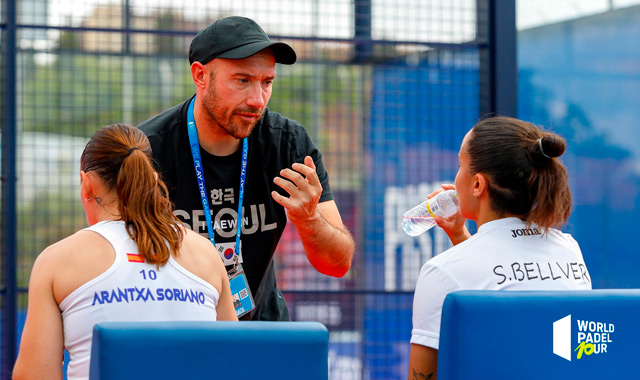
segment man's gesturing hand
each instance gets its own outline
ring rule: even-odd
[[[294,224],[299,221],[309,221],[320,216],[316,212],[317,205],[323,190],[316,172],[316,168],[312,158],[307,155],[304,160],[304,164],[298,163],[294,163],[291,169],[283,169],[280,173],[281,177],[274,177],[274,183],[286,191],[291,196],[287,197],[281,195],[275,191],[271,192],[274,200],[285,208],[288,217]]]

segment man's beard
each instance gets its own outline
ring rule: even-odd
[[[221,103],[220,98],[215,92],[212,82],[208,87],[203,101],[204,109],[212,122],[217,124],[230,135],[238,139],[242,139],[250,135],[260,119],[259,117],[253,122],[249,122],[237,115],[234,119],[234,114],[241,113],[259,114],[261,116],[265,109],[250,107],[240,107],[230,110],[220,106]]]

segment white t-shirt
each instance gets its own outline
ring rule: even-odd
[[[84,284],[69,295],[60,304],[64,329],[64,343],[70,357],[67,373],[68,380],[88,379],[93,325],[101,322],[122,321],[215,321],[217,317],[216,308],[219,298],[217,288],[183,268],[171,257],[168,263],[159,269],[153,264],[146,263],[138,253],[138,248],[126,232],[124,221],[107,221],[98,223],[87,229],[98,233],[110,242],[115,251],[115,261],[108,270],[96,278]]]
[[[536,224],[527,229],[524,222],[518,218],[503,218],[483,224],[475,235],[463,242],[432,258],[422,267],[418,278],[414,297],[412,343],[438,349],[439,342],[441,315],[444,299],[448,293],[459,290],[580,290],[591,289],[591,280],[578,244],[570,235],[551,228],[546,235]]]

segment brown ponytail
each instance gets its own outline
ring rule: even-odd
[[[563,154],[566,148],[566,142],[559,135],[542,131],[533,124],[509,117],[492,117],[478,122],[472,129],[467,144],[467,149],[470,159],[470,168],[473,173],[483,172],[489,179],[489,192],[492,208],[501,215],[508,214],[517,215],[530,224],[535,223],[546,230],[552,227],[559,227],[567,222],[571,212],[572,201],[566,168],[557,158]]]
[[[81,169],[86,172],[93,171],[102,179],[109,190],[114,190],[118,198],[118,207],[121,218],[125,221],[128,233],[138,246],[139,253],[149,262],[162,266],[167,262],[171,253],[177,256],[183,237],[183,231],[179,220],[173,215],[166,185],[158,178],[152,164],[151,148],[146,136],[137,128],[122,124],[114,124],[100,128],[89,141],[81,157]]]
[[[557,158],[563,154],[566,148],[566,142],[559,135],[544,132],[535,142],[529,141],[529,147],[528,152],[529,160],[534,168],[529,178],[528,183],[531,193],[535,195],[532,207],[528,214],[527,221],[532,221],[545,228],[561,226],[566,223],[571,213],[571,206],[572,200],[569,188],[567,170]]]

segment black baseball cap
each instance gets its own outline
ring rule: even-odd
[[[294,64],[297,58],[295,51],[286,43],[271,41],[262,28],[254,21],[248,18],[236,16],[231,16],[218,20],[201,30],[192,40],[189,52],[189,60],[192,65],[195,61],[205,64],[214,58],[240,59],[249,57],[270,46],[277,63],[286,64]]]

